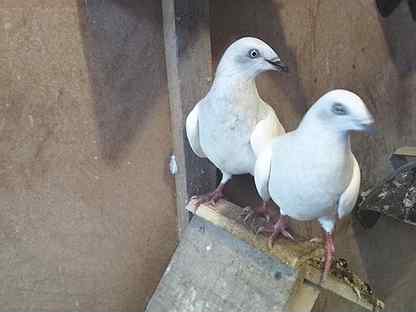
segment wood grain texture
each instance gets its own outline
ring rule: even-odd
[[[183,208],[191,196],[207,192],[215,188],[216,178],[216,170],[207,159],[198,158],[192,151],[186,138],[185,127],[186,117],[195,104],[207,93],[212,79],[211,64],[211,52],[209,18],[209,2],[204,0],[162,0],[166,63],[171,113],[171,126],[174,152],[178,167],[178,171],[175,176],[176,188],[178,234],[180,238],[185,227],[189,220],[189,216]]]
[[[15,1],[1,0],[0,5],[0,237],[0,311],[70,311],[89,312],[112,311],[135,312],[144,310],[145,303],[155,288],[176,247],[176,215],[174,179],[168,173],[167,162],[171,149],[169,104],[163,50],[162,10],[159,2],[152,0],[116,0],[112,1],[44,0]]]
[[[319,287],[310,283],[305,282],[298,288],[296,293],[292,296],[288,304],[288,312],[307,312],[311,311],[321,291]]]
[[[282,312],[286,311],[286,306],[302,279],[299,271],[293,269],[274,258],[254,249],[244,242],[235,238],[229,233],[198,217],[194,217],[187,227],[177,250],[145,312],[223,312],[259,311]]]
[[[267,247],[267,238],[262,235],[257,235],[245,227],[242,223],[240,216],[241,208],[229,202],[222,200],[217,203],[215,207],[205,204],[196,209],[192,201],[188,204],[187,209],[202,218],[231,233],[237,238],[246,242],[254,248],[272,257],[294,269],[303,271],[306,280],[319,287],[335,294],[368,310],[372,311],[375,303],[382,309],[384,304],[376,298],[368,298],[358,296],[351,286],[347,283],[345,279],[341,279],[332,272],[324,282],[320,284],[320,279],[322,270],[311,262],[312,259],[321,258],[324,252],[323,246],[319,243],[299,239],[296,242],[283,239],[279,239],[274,245],[272,250]]]

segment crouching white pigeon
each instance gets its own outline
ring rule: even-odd
[[[279,56],[271,47],[261,40],[249,36],[236,41],[227,48],[218,65],[213,83],[207,95],[197,103],[186,119],[186,133],[192,149],[199,157],[207,157],[222,173],[222,180],[216,189],[211,193],[197,197],[196,207],[205,202],[214,203],[223,196],[223,189],[225,184],[232,176],[249,173],[254,175],[254,171],[256,156],[270,141],[273,137],[286,132],[271,107],[260,98],[256,86],[255,79],[260,73],[271,70],[287,72],[288,68],[281,61]]]
[[[280,234],[290,237],[287,227],[288,216],[294,219],[302,221],[318,219],[325,233],[325,262],[322,280],[325,279],[330,269],[335,250],[332,235],[336,220],[350,213],[355,205],[359,193],[360,181],[360,169],[356,159],[351,150],[350,141],[350,131],[368,131],[372,129],[374,119],[359,96],[346,90],[334,90],[325,94],[309,109],[296,130],[275,138],[262,152],[257,159],[255,170],[255,181],[257,189],[263,198],[271,197],[280,208],[281,214],[280,219],[273,225],[263,227],[263,231],[272,233],[269,239],[269,247],[272,247],[273,241]]]

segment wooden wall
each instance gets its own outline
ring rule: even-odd
[[[170,117],[163,48],[162,13],[159,1],[106,1],[40,0],[15,1],[1,0],[0,5],[0,290],[0,311],[143,311],[146,299],[151,295],[176,245],[176,213],[173,178],[169,174],[167,163],[171,152]]]
[[[348,1],[336,0],[293,0],[235,1],[211,0],[211,24],[214,65],[228,44],[240,37],[249,35],[261,38],[279,51],[283,60],[289,64],[290,75],[272,72],[258,77],[258,86],[262,97],[274,107],[285,127],[289,130],[295,128],[306,110],[320,95],[333,88],[346,88],[359,93],[375,116],[379,134],[372,138],[360,134],[353,137],[353,149],[357,156],[362,170],[364,190],[380,179],[391,169],[386,159],[395,148],[405,145],[416,145],[416,22],[412,22],[409,10],[405,1],[387,20],[379,17],[373,0]],[[339,226],[336,240],[338,255],[346,257],[354,268],[367,278],[387,303],[386,311],[407,311],[416,305],[416,300],[412,291],[416,285],[416,253],[413,241],[416,229],[384,218],[375,228],[366,231],[349,219]],[[227,188],[227,194],[230,199],[243,205],[254,204],[257,200],[251,177],[237,177]],[[327,295],[321,299],[315,311],[351,311],[353,307]],[[297,224],[293,225],[306,235],[321,234],[315,224]]]

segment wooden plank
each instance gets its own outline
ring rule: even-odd
[[[311,311],[320,293],[320,288],[313,284],[306,281],[300,286],[295,294],[291,298],[288,304],[288,312],[307,312]]]
[[[262,235],[257,235],[243,225],[241,221],[240,215],[242,208],[226,201],[222,200],[217,203],[215,207],[208,205],[201,205],[196,211],[193,200],[188,204],[186,209],[227,231],[237,238],[246,242],[257,250],[273,257],[295,269],[302,268],[305,270],[305,279],[313,284],[330,291],[352,302],[372,311],[375,305],[377,309],[384,309],[384,304],[373,295],[361,291],[362,286],[366,284],[360,280],[355,274],[349,272],[347,277],[343,276],[340,272],[332,271],[328,276],[325,282],[320,285],[321,269],[321,259],[324,253],[322,244],[305,240],[294,242],[284,239],[278,240],[274,245],[273,249],[269,249],[267,245],[267,238]],[[354,282],[350,282],[351,278]]]
[[[196,212],[192,200],[185,208],[198,216],[220,227],[234,235],[235,237],[248,243],[258,250],[276,258],[290,266],[295,268],[300,266],[309,258],[315,256],[322,256],[324,252],[322,245],[308,241],[296,243],[288,240],[279,240],[274,244],[274,248],[270,250],[267,245],[267,239],[262,235],[256,235],[242,224],[239,216],[242,210],[239,206],[224,200],[219,200],[215,207],[204,204],[201,205]]]
[[[177,205],[178,233],[179,239],[189,219],[189,214],[183,209],[191,195],[205,193],[215,188],[216,180],[216,170],[207,159],[199,159],[191,150],[185,134],[185,124],[186,116],[196,103],[207,93],[212,79],[211,64],[211,50],[209,20],[209,1],[203,0],[162,0],[165,53],[171,114],[171,124],[173,140],[173,147],[178,169],[175,176]]]
[[[301,285],[303,278],[301,271],[293,269],[276,259],[256,250],[246,243],[237,239],[231,234],[196,216],[187,227],[184,235],[159,285],[147,307],[146,312],[169,312],[176,311],[180,312],[193,311],[214,312],[269,311],[280,312],[287,311],[287,306],[293,295]]]
[[[390,157],[390,162],[395,170],[396,170],[402,166],[409,162],[409,158],[413,158],[416,157],[416,147],[408,146],[404,146],[395,150],[395,151]]]
[[[416,157],[416,147],[410,146],[405,146],[398,148],[394,153],[394,154],[409,157]]]

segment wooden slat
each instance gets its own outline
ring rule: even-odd
[[[302,267],[305,271],[305,279],[313,284],[336,294],[369,310],[373,311],[375,304],[379,310],[385,306],[382,302],[374,297],[359,296],[345,280],[339,278],[331,272],[324,283],[320,284],[321,270],[318,265],[314,265],[314,260],[321,258],[324,253],[322,244],[309,241],[304,241],[294,242],[284,239],[280,239],[274,244],[273,249],[269,249],[267,245],[267,238],[262,235],[257,235],[243,225],[241,221],[240,214],[243,209],[229,202],[221,200],[217,203],[215,207],[208,205],[202,205],[196,210],[192,200],[185,208],[206,220],[229,232],[239,239],[245,241],[256,249],[261,251],[266,254],[276,258],[291,267],[298,269]]]
[[[215,187],[216,177],[216,171],[207,159],[199,159],[191,150],[185,134],[185,124],[186,116],[196,103],[207,93],[212,79],[211,64],[211,53],[209,19],[209,1],[203,0],[162,0],[163,12],[165,53],[171,114],[171,127],[173,139],[173,147],[178,169],[175,177],[177,202],[178,234],[180,238],[185,227],[189,220],[189,216],[183,208],[192,195],[208,192]]]
[[[264,311],[287,312],[287,306],[294,294],[298,294],[297,290],[302,288],[303,279],[303,271],[293,269],[278,260],[256,250],[245,242],[237,239],[226,231],[199,217],[194,217],[187,227],[174,255],[146,309],[146,312],[170,312],[174,311],[183,312],[189,311],[214,312],[225,311],[230,312],[253,311]],[[292,312],[309,312],[309,310]]]
[[[297,290],[295,294],[291,298],[288,304],[288,312],[307,312],[311,311],[320,293],[320,287],[308,282],[304,282]]]
[[[412,157],[416,157],[416,147],[409,146],[405,146],[397,149],[394,153],[394,154],[403,156]]]
[[[390,157],[390,162],[395,170],[399,168],[409,162],[408,158],[412,158],[416,157],[416,147],[408,146],[404,146],[395,150],[395,151]]]

